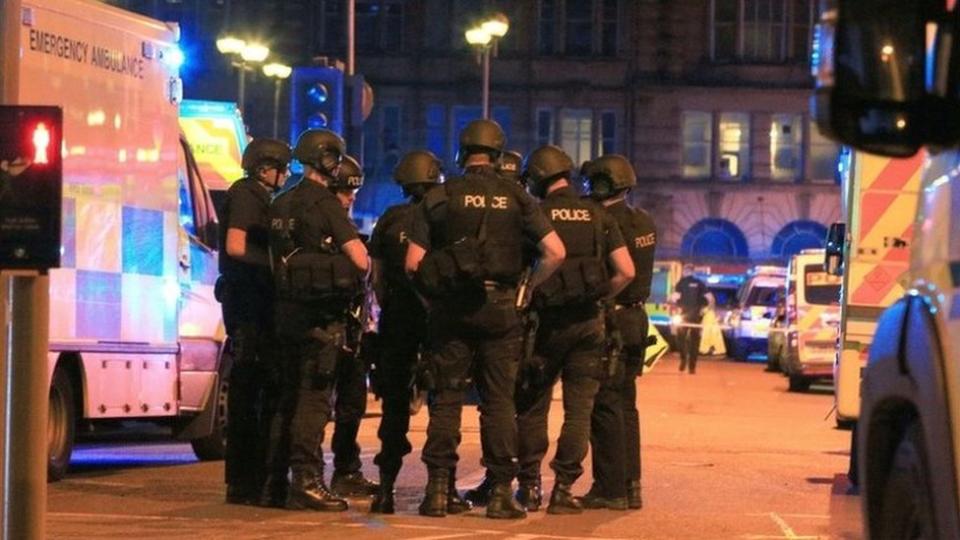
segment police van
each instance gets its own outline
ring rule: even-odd
[[[779,356],[781,370],[789,379],[789,391],[805,391],[815,380],[832,380],[838,328],[840,320],[840,278],[824,271],[824,249],[807,249],[792,257],[788,268],[789,284],[786,295],[786,323],[783,329],[783,347]]]
[[[222,356],[224,337],[220,308],[212,293],[217,271],[216,213],[196,162],[178,125],[182,89],[179,74],[178,28],[92,0],[4,0],[0,5],[0,105],[55,105],[63,109],[63,164],[61,264],[49,272],[49,477],[54,480],[65,475],[78,429],[124,420],[148,420],[170,425],[178,438],[190,441],[200,459],[222,458],[228,362]]]
[[[728,313],[724,322],[724,335],[727,346],[728,355],[740,360],[746,360],[755,355],[765,355],[768,347],[767,341],[770,327],[778,302],[783,298],[786,276],[786,269],[782,267],[762,265],[755,267],[748,272],[748,276],[737,296],[737,306]]]

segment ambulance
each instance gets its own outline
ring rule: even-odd
[[[838,425],[847,425],[859,417],[862,372],[865,366],[880,314],[904,294],[903,282],[908,271],[915,215],[925,154],[921,151],[909,158],[899,159],[860,152],[844,152],[841,162],[844,226],[833,225],[830,231],[835,240],[827,243],[837,260],[834,266],[842,276],[841,319],[838,348],[834,364],[834,392]]]
[[[807,249],[793,256],[788,267],[788,281],[786,319],[783,347],[780,357],[780,367],[789,380],[789,391],[806,391],[813,381],[832,378],[837,339],[837,333],[840,322],[840,278],[824,271],[824,249]]]
[[[228,359],[222,355],[224,331],[213,288],[217,275],[217,222],[213,204],[188,143],[178,125],[182,88],[179,72],[178,28],[92,0],[3,0],[0,6],[0,105],[58,105],[63,110],[63,166],[61,267],[50,271],[48,469],[50,480],[64,476],[78,430],[123,420],[151,420],[170,426],[177,437],[191,442],[199,459],[222,458]]]
[[[885,233],[887,246],[909,245],[909,264],[903,282],[905,291],[879,317],[864,369],[857,432],[857,452],[865,538],[960,538],[960,243],[960,59],[960,8],[955,0],[928,2],[860,0],[824,1],[814,43],[812,63],[816,84],[812,112],[822,132],[857,151],[904,159],[926,150],[917,185],[908,182],[899,189],[918,193],[912,229]],[[899,191],[895,188],[884,198],[896,202]],[[884,212],[873,209],[882,222]]]
[[[220,101],[184,99],[180,104],[179,125],[189,144],[200,173],[218,208],[231,184],[245,175],[241,165],[242,154],[248,142],[245,125],[236,103]]]

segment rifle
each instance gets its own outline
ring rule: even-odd
[[[615,323],[614,312],[614,306],[611,304],[606,304],[604,308],[605,322],[605,331],[604,348],[601,361],[604,368],[604,372],[608,378],[614,377],[618,369],[623,346],[623,339],[621,334]]]

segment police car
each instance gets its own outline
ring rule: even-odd
[[[741,360],[746,360],[755,355],[766,355],[768,347],[768,334],[777,306],[784,294],[786,279],[786,268],[771,266],[757,266],[748,273],[748,278],[737,295],[737,307],[729,312],[724,323],[726,329],[724,334],[729,356]]]

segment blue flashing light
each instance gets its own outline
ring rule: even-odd
[[[174,46],[164,52],[162,58],[163,62],[171,68],[178,71],[185,62],[186,58],[184,53],[178,46]]]
[[[307,95],[315,104],[319,105],[327,102],[329,95],[329,91],[325,85],[321,83],[316,83],[307,91]]]
[[[327,128],[328,122],[326,115],[322,113],[317,113],[310,116],[307,120],[307,129],[318,129]]]

